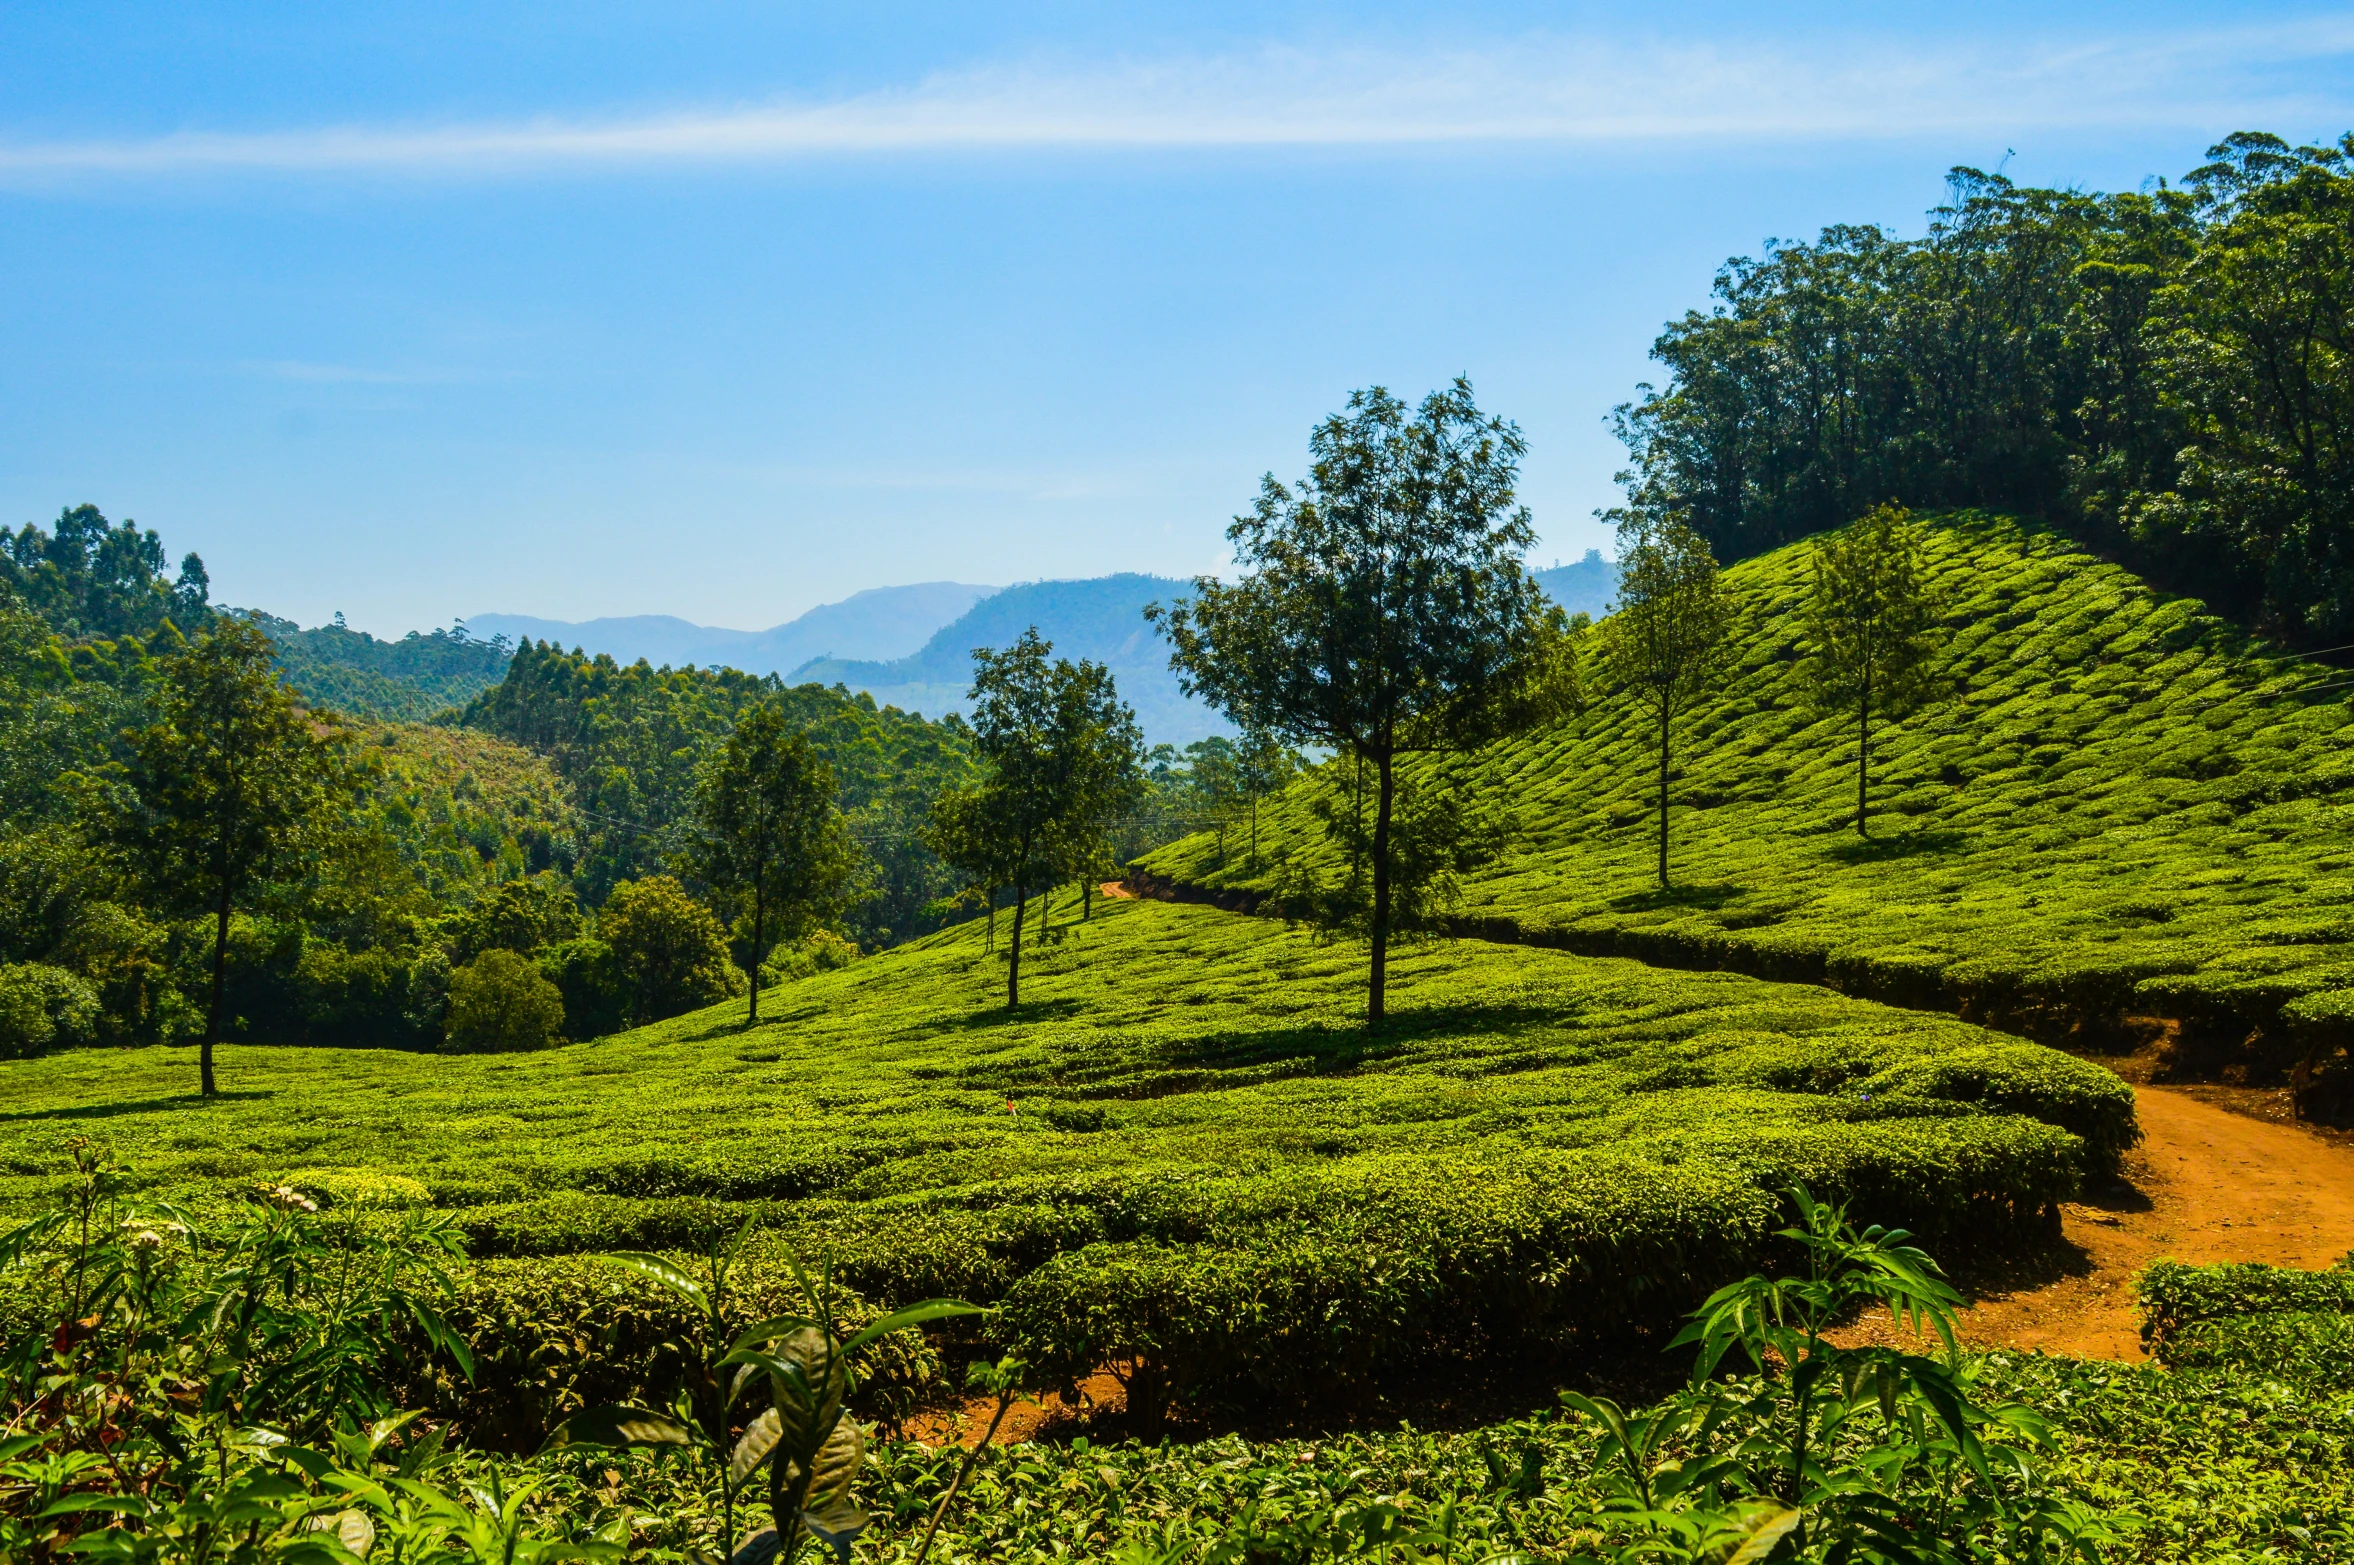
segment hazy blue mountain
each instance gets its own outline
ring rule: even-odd
[[[1534,578],[1554,600],[1570,613],[1584,612],[1598,620],[1616,599],[1618,573],[1615,563],[1604,558],[1598,550],[1589,549],[1580,561],[1533,572]]]
[[[759,632],[700,626],[672,616],[653,615],[607,618],[575,623],[510,614],[483,614],[466,620],[467,632],[480,641],[497,636],[555,642],[566,648],[609,654],[625,664],[641,658],[659,666],[723,665],[754,673],[787,673],[815,658],[886,659],[901,657],[923,646],[928,637],[998,589],[946,581],[865,590],[839,602],[817,606],[795,619]]]
[[[1037,582],[1011,587],[979,602],[910,655],[889,661],[822,658],[793,671],[791,678],[869,691],[877,701],[934,717],[964,710],[975,648],[1007,646],[1034,624],[1059,655],[1101,662],[1111,669],[1122,697],[1134,707],[1149,742],[1183,743],[1232,730],[1220,716],[1182,694],[1168,668],[1168,644],[1143,620],[1142,609],[1155,600],[1167,602],[1186,594],[1188,582],[1131,573],[1093,579]]]

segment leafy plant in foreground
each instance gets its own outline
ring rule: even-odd
[[[605,1257],[674,1293],[696,1313],[700,1340],[690,1346],[691,1381],[679,1391],[669,1414],[627,1405],[604,1405],[576,1415],[553,1433],[549,1446],[685,1448],[718,1480],[722,1542],[732,1544],[737,1497],[765,1469],[772,1530],[745,1541],[738,1559],[791,1563],[805,1535],[832,1546],[846,1559],[851,1542],[868,1522],[848,1493],[865,1455],[865,1433],[845,1412],[854,1357],[871,1342],[931,1321],[983,1312],[970,1305],[934,1299],[880,1317],[844,1337],[829,1274],[813,1283],[797,1264],[792,1267],[808,1310],[742,1324],[734,1314],[735,1282],[750,1224],[708,1249],[700,1277],[660,1255],[634,1251]],[[747,1392],[766,1389],[768,1407],[739,1419]]]
[[[1791,1193],[1801,1221],[1780,1235],[1804,1249],[1809,1265],[1805,1277],[1750,1277],[1716,1290],[1670,1345],[1698,1348],[1691,1387],[1647,1412],[1633,1415],[1606,1399],[1563,1393],[1565,1406],[1602,1424],[1606,1510],[1620,1560],[1844,1561],[2053,1560],[2092,1556],[2108,1531],[2089,1510],[2049,1490],[2032,1454],[2051,1440],[2044,1419],[2024,1407],[1981,1405],[1952,1330],[1961,1299],[1902,1231],[1853,1228],[1840,1208],[1815,1201],[1802,1186]],[[1941,1358],[1883,1345],[1841,1346],[1829,1331],[1877,1305],[1900,1336],[1937,1338]],[[1718,1370],[1736,1353],[1752,1376],[1719,1380]]]

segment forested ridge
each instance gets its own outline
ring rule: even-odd
[[[1715,280],[1716,305],[1671,322],[1652,350],[1667,378],[1617,411],[1631,455],[1626,512],[1683,515],[1728,564],[1842,524],[1877,502],[2000,509],[2047,519],[2148,576],[2309,648],[2354,642],[2354,142],[2302,147],[2251,132],[2230,137],[2179,184],[2110,195],[2019,186],[1998,175],[1960,168],[1921,239],[1903,240],[1872,224],[1846,225],[1727,264]]]

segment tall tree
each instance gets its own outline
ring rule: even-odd
[[[746,712],[702,772],[695,815],[697,832],[686,855],[691,870],[736,907],[737,956],[749,984],[747,1027],[757,1023],[761,965],[779,938],[799,938],[839,917],[851,900],[861,862],[837,805],[834,772],[775,705],[763,703]]]
[[[1245,732],[1234,746],[1233,772],[1237,789],[1243,800],[1248,819],[1248,864],[1255,872],[1259,862],[1258,828],[1260,803],[1285,789],[1301,770],[1300,755],[1278,735],[1262,729]]]
[[[1933,693],[1936,601],[1925,576],[1920,531],[1904,508],[1883,503],[1841,532],[1824,536],[1813,545],[1813,575],[1807,623],[1811,649],[1802,674],[1817,710],[1856,718],[1858,738],[1855,828],[1868,836],[1868,783],[1872,717],[1902,718]]]
[[[1410,753],[1472,749],[1558,713],[1561,691],[1537,676],[1566,627],[1520,562],[1536,536],[1529,513],[1514,497],[1524,441],[1515,425],[1479,413],[1469,382],[1459,379],[1412,409],[1381,387],[1359,392],[1311,434],[1311,472],[1292,488],[1267,475],[1256,507],[1227,530],[1243,579],[1198,578],[1191,599],[1151,612],[1173,642],[1172,664],[1184,688],[1223,711],[1241,728],[1352,753],[1376,771],[1367,1022],[1383,1019],[1391,916],[1391,833],[1398,758]]]
[[[943,799],[941,807],[981,831],[995,845],[976,860],[1004,877],[1017,896],[1009,942],[1008,1009],[1018,1007],[1021,949],[1027,893],[1032,885],[1054,883],[1076,848],[1133,805],[1142,772],[1143,745],[1134,714],[1118,697],[1110,672],[1098,663],[1050,659],[1052,648],[1032,627],[1010,649],[976,649],[969,721],[983,773],[970,799]]]
[[[274,670],[272,644],[259,630],[231,619],[218,619],[186,652],[165,660],[156,721],[130,735],[129,758],[99,796],[92,823],[98,841],[119,853],[156,908],[175,916],[211,916],[214,936],[210,994],[200,1052],[201,1091],[216,1094],[214,1052],[220,1033],[231,913],[272,883],[296,878],[334,832],[354,784],[325,723],[304,709]]]
[[[1708,693],[1720,665],[1729,613],[1719,582],[1717,565],[1706,541],[1675,518],[1638,513],[1621,521],[1617,535],[1621,578],[1616,612],[1602,622],[1604,661],[1612,681],[1654,719],[1658,778],[1658,881],[1663,888],[1669,884],[1669,818],[1673,720]]]

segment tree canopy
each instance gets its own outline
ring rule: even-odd
[[[1202,697],[1243,729],[1362,755],[1376,770],[1368,1020],[1382,1018],[1390,917],[1390,841],[1397,758],[1408,753],[1470,749],[1558,713],[1561,690],[1541,679],[1569,626],[1520,563],[1535,540],[1533,521],[1515,497],[1524,440],[1516,426],[1478,411],[1469,382],[1459,379],[1413,409],[1381,387],[1358,392],[1310,435],[1310,473],[1295,486],[1266,475],[1256,507],[1227,530],[1242,579],[1198,578],[1191,597],[1155,614],[1173,643],[1172,664],[1187,692]]]

